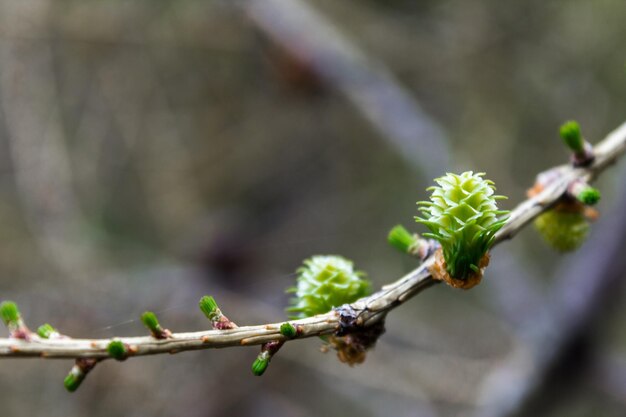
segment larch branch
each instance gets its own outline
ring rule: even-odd
[[[342,329],[342,312],[349,311],[356,318],[356,326],[369,326],[378,322],[389,312],[423,290],[439,282],[432,278],[429,269],[435,260],[432,254],[414,270],[398,280],[385,286],[379,291],[352,304],[339,307],[327,313],[304,319],[289,321],[297,330],[295,337],[287,338],[280,333],[280,326],[285,322],[240,327],[224,330],[212,330],[184,333],[174,333],[166,339],[157,339],[151,336],[115,338],[129,347],[128,357],[180,352],[203,349],[258,345],[273,341],[286,341],[336,333]],[[524,201],[513,210],[507,223],[497,234],[496,244],[512,237],[533,219],[559,200],[573,181],[580,180],[591,181],[626,151],[626,121],[594,147],[595,160],[589,166],[577,168],[567,165],[557,167],[558,175],[541,193]],[[113,339],[85,339],[65,338],[45,339],[34,335],[28,340],[13,338],[0,338],[0,357],[82,358],[109,359],[107,347]]]

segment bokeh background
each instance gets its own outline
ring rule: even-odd
[[[387,246],[385,233],[398,222],[421,232],[413,222],[416,200],[424,198],[433,177],[448,171],[483,170],[510,199],[503,206],[513,208],[542,169],[568,161],[556,132],[566,119],[580,120],[586,138],[595,143],[624,121],[626,110],[626,3],[620,0],[523,1],[295,0],[110,0],[0,0],[0,298],[16,300],[31,328],[48,321],[70,336],[98,338],[146,333],[136,318],[145,310],[156,310],[163,324],[176,332],[208,327],[196,304],[203,294],[213,294],[226,314],[241,325],[282,320],[294,271],[306,256],[336,252],[354,260],[378,288],[410,271],[416,264]],[[75,394],[66,393],[61,383],[72,361],[3,360],[0,366],[0,415],[5,416],[472,416],[623,416],[626,403],[626,288],[624,284],[626,169],[622,161],[600,178],[602,215],[585,246],[575,254],[561,255],[548,248],[530,227],[495,250],[483,284],[468,293],[437,285],[394,311],[387,319],[387,331],[365,363],[352,369],[319,350],[320,342],[313,339],[285,345],[261,379],[249,372],[257,348],[215,350],[101,363]]]

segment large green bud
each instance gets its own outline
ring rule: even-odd
[[[355,270],[352,262],[340,256],[327,255],[327,256],[318,255],[304,261],[304,265],[297,270],[298,277],[296,286],[286,290],[296,295],[291,301],[293,305],[287,309],[287,313],[293,313],[292,318],[303,318],[325,313],[336,307],[353,302],[370,293],[370,283],[364,279],[364,273]]]
[[[589,232],[590,228],[589,222],[584,215],[582,211],[573,211],[553,209],[542,214],[535,220],[534,225],[547,243],[555,249],[562,252],[572,251],[580,247],[585,240]]]
[[[416,221],[427,226],[431,232],[422,235],[438,240],[441,245],[447,271],[453,279],[466,280],[470,275],[479,273],[481,260],[493,244],[496,232],[505,224],[507,218],[499,217],[508,213],[508,211],[498,210],[496,201],[507,197],[495,195],[495,188],[492,181],[483,179],[483,174],[469,171],[458,175],[449,173],[434,180],[438,185],[426,189],[431,192],[430,201],[417,202],[424,217],[416,217]]]

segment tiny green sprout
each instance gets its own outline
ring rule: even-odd
[[[416,234],[411,234],[408,230],[401,225],[395,225],[390,231],[388,235],[388,243],[400,251],[406,253],[411,253],[411,251],[419,241],[419,239]]]
[[[288,338],[292,338],[296,336],[297,332],[297,329],[290,323],[286,322],[280,325],[280,333],[284,336]]]
[[[347,303],[351,303],[370,293],[370,283],[364,279],[364,273],[355,270],[352,262],[340,256],[330,255],[318,255],[304,261],[304,265],[297,270],[298,277],[296,286],[288,289],[287,292],[295,293],[295,297],[291,301],[292,305],[286,311],[293,314],[291,318],[304,318],[328,312],[333,308]]]
[[[261,376],[265,372],[269,365],[270,359],[270,354],[266,351],[262,351],[258,356],[253,363],[251,368],[254,375],[257,376]]]
[[[560,126],[560,135],[566,145],[575,153],[580,153],[584,152],[585,148],[585,142],[582,136],[579,124],[575,121],[569,121]]]
[[[215,300],[212,296],[205,296],[200,299],[199,303],[199,307],[208,319],[213,322],[219,320],[222,314]]]
[[[124,361],[128,356],[128,349],[122,341],[118,340],[113,340],[108,344],[107,349],[108,354],[113,358],[119,361]]]
[[[86,375],[81,368],[76,365],[75,364],[67,375],[64,380],[64,386],[68,392],[72,392],[76,391],[83,381],[85,379]]]
[[[56,333],[58,334],[58,332],[54,327],[47,323],[42,325],[37,329],[37,333],[41,338],[45,339],[49,339],[52,335]]]
[[[21,320],[20,313],[16,303],[11,301],[5,301],[0,304],[0,315],[5,324],[9,327],[18,327]]]
[[[149,329],[152,334],[159,334],[163,332],[163,330],[154,312],[149,311],[145,311],[141,316],[141,320],[144,325]]]
[[[591,186],[587,186],[581,190],[576,196],[579,201],[586,205],[596,205],[599,201],[601,196],[599,190]]]
[[[67,375],[64,380],[64,385],[68,392],[75,392],[84,380],[89,372],[97,365],[98,359],[80,358],[76,359],[75,363]]]
[[[498,210],[496,201],[507,197],[494,195],[495,188],[492,181],[483,179],[483,173],[474,173],[470,171],[459,175],[450,173],[434,180],[439,185],[428,188],[432,193],[429,201],[422,201],[417,203],[424,217],[416,217],[416,221],[425,225],[431,231],[422,235],[438,240],[441,245],[447,271],[453,279],[462,280],[480,272],[480,262],[494,243],[496,232],[505,224],[507,211]]]

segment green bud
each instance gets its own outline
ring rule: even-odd
[[[265,372],[269,365],[270,357],[269,353],[266,351],[260,353],[253,363],[251,368],[254,375],[257,376],[261,376]]]
[[[417,243],[419,239],[416,235],[412,234],[405,228],[401,225],[397,225],[390,230],[388,237],[388,243],[400,251],[406,253],[410,253],[412,247]]]
[[[535,227],[549,245],[555,249],[562,252],[573,251],[582,245],[586,239],[590,229],[589,223],[582,212],[574,212],[555,210],[554,209],[545,212],[536,218],[534,223]]]
[[[58,333],[58,332],[54,327],[47,323],[42,325],[37,329],[37,333],[41,338],[48,339],[54,333]]]
[[[581,190],[576,196],[579,201],[586,205],[596,205],[599,201],[601,196],[599,190],[591,186],[587,186]]]
[[[162,333],[163,329],[162,329],[156,316],[153,312],[147,311],[141,315],[141,320],[144,325],[148,328],[153,335]]]
[[[128,356],[128,352],[127,348],[123,342],[119,340],[113,340],[108,344],[107,349],[108,354],[113,358],[119,361],[124,361]]]
[[[0,304],[0,315],[5,324],[10,327],[17,327],[21,318],[19,310],[15,302],[9,301],[5,301]]]
[[[288,338],[292,338],[296,336],[297,332],[297,329],[290,323],[286,322],[280,325],[280,333],[284,336]]]
[[[208,319],[213,322],[219,320],[222,314],[215,300],[212,296],[203,296],[199,302],[199,307]]]
[[[355,270],[352,262],[340,256],[329,255],[325,256],[316,256],[304,261],[304,266],[297,270],[298,275],[296,286],[286,290],[296,294],[292,301],[292,306],[286,310],[290,313],[297,313],[291,318],[304,318],[328,312],[334,307],[353,302],[370,293],[370,284],[367,280],[363,279],[364,273]]]
[[[83,381],[87,375],[76,365],[74,365],[64,380],[64,385],[68,392],[72,392],[76,391]]]
[[[498,210],[497,200],[507,198],[502,196],[494,195],[495,189],[493,182],[482,178],[484,174],[468,171],[459,175],[450,173],[434,180],[439,185],[428,188],[432,193],[429,201],[422,201],[417,203],[424,217],[416,217],[416,221],[425,225],[430,229],[430,233],[424,233],[423,236],[435,239],[440,242],[448,274],[454,279],[465,280],[478,271],[480,261],[493,244],[496,232],[505,224],[507,211]]]
[[[584,152],[584,140],[582,136],[579,124],[575,121],[569,121],[560,126],[560,135],[566,145],[575,153],[579,153]]]

